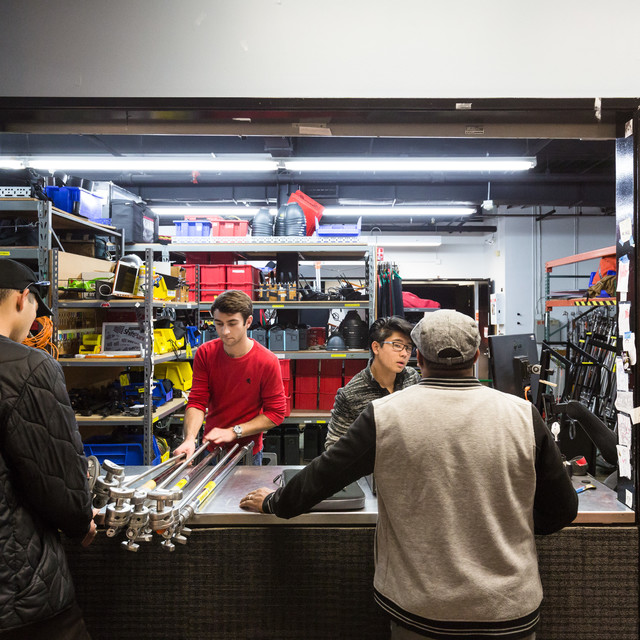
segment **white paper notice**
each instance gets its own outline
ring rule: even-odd
[[[619,391],[629,391],[629,378],[628,374],[624,370],[623,359],[620,357],[616,357],[615,362],[617,389]]]
[[[619,225],[620,233],[620,241],[622,245],[627,242],[631,239],[632,233],[632,223],[631,218],[626,218],[621,220]]]
[[[618,410],[626,413],[631,415],[633,408],[633,392],[622,392],[618,391],[616,398],[615,405]]]
[[[617,292],[622,293],[628,293],[629,269],[629,260],[627,256],[620,257],[618,264],[617,288]]]
[[[619,412],[617,417],[618,423],[618,438],[619,444],[626,446],[630,448],[631,447],[632,433],[632,428],[631,419],[627,415]]]
[[[623,335],[627,332],[631,331],[630,321],[631,309],[631,302],[621,302],[619,305],[619,314],[618,318],[619,324],[619,335]]]
[[[632,331],[628,331],[623,334],[623,349],[629,356],[629,361],[631,365],[636,365],[636,354],[635,339],[635,335]]]
[[[617,445],[618,463],[619,471],[619,475],[622,477],[631,478],[630,448],[622,445]]]

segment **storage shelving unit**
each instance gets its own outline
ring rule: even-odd
[[[607,306],[616,305],[616,298],[596,298],[588,299],[584,297],[569,297],[562,299],[551,299],[551,279],[555,278],[572,279],[589,276],[585,275],[553,275],[553,269],[559,267],[604,257],[616,256],[616,246],[612,246],[569,256],[545,262],[545,302],[544,333],[546,342],[550,339],[550,314],[553,309],[557,307],[582,306],[586,307]]]
[[[194,309],[196,305],[192,303],[176,303],[154,300],[152,283],[153,263],[153,251],[145,250],[144,298],[108,300],[58,300],[57,287],[52,286],[52,308],[55,314],[59,308],[89,309],[93,308],[142,309],[145,340],[143,347],[144,357],[107,357],[101,358],[93,357],[61,359],[60,364],[65,368],[88,367],[92,368],[140,366],[144,368],[144,410],[141,416],[116,415],[104,417],[99,415],[83,416],[75,416],[79,426],[94,426],[138,425],[142,427],[144,460],[144,464],[150,464],[153,459],[153,426],[157,421],[167,417],[184,407],[186,403],[185,397],[172,400],[154,410],[152,403],[152,383],[154,366],[159,363],[172,361],[186,356],[186,350],[157,355],[153,351],[153,311],[169,305],[175,308]],[[58,251],[54,249],[51,253],[51,264],[52,282],[58,284]]]
[[[210,238],[211,242],[177,243],[166,245],[128,245],[128,250],[137,252],[148,251],[161,255],[163,261],[169,261],[171,254],[219,252],[233,254],[235,260],[275,260],[279,254],[295,255],[297,261],[330,260],[361,260],[366,258],[365,277],[367,284],[368,298],[360,300],[289,301],[253,301],[254,310],[294,311],[336,309],[365,309],[371,322],[375,319],[376,303],[376,273],[375,246],[358,238],[324,239],[293,237],[234,237],[229,238]],[[367,360],[370,356],[368,349],[339,351],[311,350],[301,351],[273,351],[278,358],[296,360],[354,359]],[[322,410],[294,410],[282,423],[286,425],[325,424],[329,421],[331,412]],[[196,303],[199,311],[209,311],[212,302]]]
[[[23,218],[38,224],[38,245],[29,247],[1,247],[1,255],[19,260],[30,260],[37,259],[38,263],[39,276],[43,279],[50,279],[50,254],[55,240],[57,247],[62,249],[62,245],[56,233],[60,231],[81,231],[113,237],[117,242],[119,255],[121,255],[124,242],[124,232],[114,227],[100,224],[85,218],[80,217],[53,207],[51,202],[39,200],[32,198],[1,198],[0,203],[0,219],[7,219]]]

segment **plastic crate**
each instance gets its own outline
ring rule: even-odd
[[[296,360],[295,366],[296,376],[311,376],[317,378],[319,369],[319,360],[313,359],[315,360]]]
[[[283,380],[291,378],[291,360],[287,359],[279,359],[281,374]]]
[[[182,220],[178,221],[174,221],[175,229],[175,236],[191,236],[206,237],[211,236],[212,225],[210,221],[192,220]]]
[[[325,411],[330,411],[333,407],[335,400],[335,393],[328,393],[320,392],[318,396],[318,409]]]
[[[285,398],[285,411],[284,416],[286,417],[290,415],[292,411],[293,407],[293,400],[291,395],[286,393]]]
[[[295,378],[295,391],[303,393],[317,393],[318,389],[318,378],[316,374],[312,376],[299,376]]]
[[[301,393],[295,392],[294,397],[293,408],[303,410],[316,410],[318,407],[318,393]]]
[[[344,363],[344,386],[358,373],[366,368],[367,362],[363,360],[346,360]]]
[[[219,226],[219,236],[223,236],[227,237],[232,236],[246,236],[248,231],[248,220],[221,220]]]
[[[260,283],[260,270],[250,265],[226,265],[226,290],[232,289],[245,292],[253,300],[257,300]]]
[[[306,235],[308,236],[312,235],[315,229],[316,221],[321,219],[324,211],[324,206],[320,204],[305,194],[304,192],[297,190],[291,194],[288,200],[288,203],[296,203],[300,205],[305,216],[306,226]]]
[[[50,186],[45,188],[46,195],[52,200],[54,207],[70,213],[81,215],[93,220],[103,218],[103,198],[86,190],[79,187],[60,187]]]
[[[176,361],[171,362],[156,364],[154,368],[154,374],[157,379],[161,379],[165,378],[171,380],[175,388],[184,391],[190,390],[192,386],[193,373],[191,365],[188,361]]]
[[[110,442],[110,436],[94,436],[88,439],[83,445],[84,451],[86,456],[94,455],[99,461],[101,465],[106,458],[117,464],[123,466],[140,465],[144,465],[143,435],[134,435],[126,436],[135,442],[121,443]],[[160,463],[161,459],[161,455],[155,435],[153,438],[153,452],[154,458],[151,464],[156,465]]]
[[[319,225],[317,219],[315,220],[316,232],[319,237],[326,236],[360,236],[361,222],[362,218],[360,216],[356,224],[339,224]]]
[[[212,301],[221,293],[226,290],[225,276],[226,278],[226,265],[200,265],[200,297],[201,301]]]

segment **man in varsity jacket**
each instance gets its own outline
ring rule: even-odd
[[[251,492],[239,503],[243,508],[291,519],[357,479],[375,470],[379,514],[376,535],[375,600],[391,617],[392,639],[427,638],[442,640],[534,639],[542,596],[534,534],[550,534],[571,523],[577,513],[577,497],[550,432],[535,408],[526,400],[485,387],[472,374],[481,338],[474,320],[455,311],[441,310],[426,315],[410,334],[418,349],[418,361],[423,377],[419,384],[371,402],[341,439],[277,491],[265,487]]]

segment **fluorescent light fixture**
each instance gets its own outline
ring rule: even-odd
[[[388,236],[380,235],[375,236],[360,236],[364,239],[373,240],[376,245],[385,248],[412,248],[437,247],[442,245],[442,236],[408,236],[392,235]]]
[[[175,171],[194,172],[276,172],[279,164],[276,160],[248,157],[244,159],[240,157],[228,158],[216,158],[211,155],[203,156],[58,156],[25,157],[21,159],[21,166],[53,172],[57,170],[72,171],[114,171],[121,172],[134,171],[157,172],[171,172]],[[3,166],[4,160],[0,160],[0,166]]]
[[[420,172],[454,172],[525,171],[536,167],[536,157],[517,158],[511,157],[463,157],[461,158],[309,158],[287,159],[283,160],[284,167],[290,171],[309,172]]]
[[[261,207],[255,206],[248,207],[237,205],[239,206],[154,206],[149,208],[155,213],[162,218],[171,217],[177,219],[183,218],[186,216],[208,216],[217,215],[222,216],[251,217],[255,216]],[[269,207],[269,214],[276,215],[276,209]]]
[[[436,207],[420,206],[403,206],[335,207],[326,207],[323,213],[323,217],[364,217],[369,218],[373,217],[390,219],[395,216],[402,217],[453,217],[468,216],[476,213],[476,207],[466,206],[453,206],[449,207],[441,206]]]
[[[25,168],[24,164],[21,160],[14,158],[0,157],[0,169],[19,170]]]

